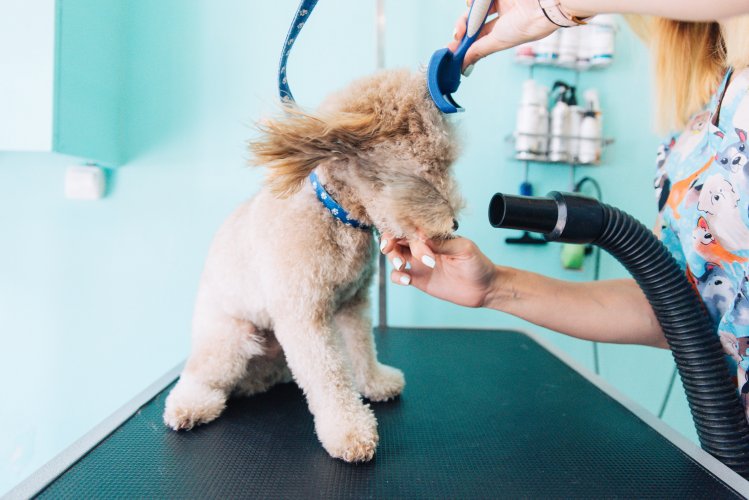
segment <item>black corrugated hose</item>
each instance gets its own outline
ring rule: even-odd
[[[630,272],[648,299],[667,339],[683,383],[700,442],[704,449],[743,477],[749,479],[749,427],[735,385],[732,381],[718,335],[698,294],[668,250],[649,229],[631,216],[617,209],[582,196],[552,192],[549,198],[522,197],[497,194],[492,198],[489,211],[492,226],[542,232],[548,240],[575,243],[592,243],[609,252]]]

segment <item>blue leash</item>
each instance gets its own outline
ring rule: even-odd
[[[295,42],[308,19],[318,0],[302,0],[298,8],[285,40],[279,64],[278,80],[279,94],[282,102],[287,103],[295,102],[288,83],[287,72],[288,57]],[[309,177],[318,199],[333,216],[347,226],[368,231],[370,227],[350,217],[348,212],[338,203],[330,195],[319,180],[314,170]]]
[[[279,64],[278,80],[279,94],[282,102],[293,102],[295,101],[288,84],[287,75],[287,64],[289,55],[293,46],[310,14],[316,5],[318,0],[301,0],[301,1],[286,37]]]

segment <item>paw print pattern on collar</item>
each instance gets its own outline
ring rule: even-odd
[[[340,205],[335,201],[325,189],[323,185],[319,180],[317,174],[313,171],[309,177],[310,181],[318,199],[333,216],[347,226],[364,230],[369,230],[370,226],[364,224],[350,217],[348,212]]]

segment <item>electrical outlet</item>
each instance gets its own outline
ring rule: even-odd
[[[95,166],[71,166],[66,170],[65,179],[65,197],[69,199],[82,200],[97,200],[103,198],[106,190],[106,178],[103,169]]]

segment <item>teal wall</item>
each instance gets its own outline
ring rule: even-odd
[[[0,315],[3,327],[0,333],[1,426],[5,431],[0,443],[0,494],[44,463],[187,355],[192,305],[201,268],[212,234],[230,210],[258,188],[262,172],[246,168],[245,140],[252,135],[252,121],[276,109],[275,78],[277,55],[297,1],[258,2],[235,0],[129,0],[120,17],[123,43],[121,121],[126,165],[110,173],[110,195],[99,202],[76,202],[63,199],[64,168],[78,161],[61,155],[0,153]],[[509,247],[502,242],[508,234],[489,229],[485,219],[486,202],[495,191],[515,192],[522,178],[522,166],[508,159],[512,153],[503,138],[512,131],[521,83],[529,69],[515,66],[507,53],[482,62],[460,89],[459,100],[468,110],[460,119],[465,148],[456,170],[469,206],[461,220],[461,233],[475,240],[494,261],[573,280],[591,279],[590,264],[581,272],[562,271],[556,245],[541,248]],[[601,182],[606,201],[631,212],[649,225],[655,217],[651,184],[656,137],[652,135],[647,54],[625,28],[617,39],[618,59],[609,70],[581,75],[582,87],[597,87],[602,93],[606,135],[617,138],[600,168],[579,169],[577,176],[593,175]],[[322,1],[302,35],[288,68],[292,88],[299,102],[312,107],[329,91],[375,69],[374,2]],[[453,20],[464,6],[462,1],[387,2],[387,65],[417,68],[450,36]],[[623,392],[655,412],[658,408],[673,364],[668,352],[632,346],[601,346],[602,374]],[[499,313],[458,308],[440,303],[409,288],[389,286],[390,324],[540,329]],[[538,193],[569,187],[569,171],[563,167],[532,165],[531,178]],[[584,365],[592,367],[591,344],[542,332]],[[693,433],[680,390],[667,411],[668,421],[692,437]],[[621,266],[604,256],[602,277],[623,277]],[[539,70],[538,78],[550,84],[563,71]]]
[[[56,0],[55,93],[53,151],[89,158],[103,164],[115,166],[120,165],[126,161],[123,141],[125,106],[124,94],[128,80],[125,71],[126,23],[122,22],[126,14],[127,3],[96,0]]]

